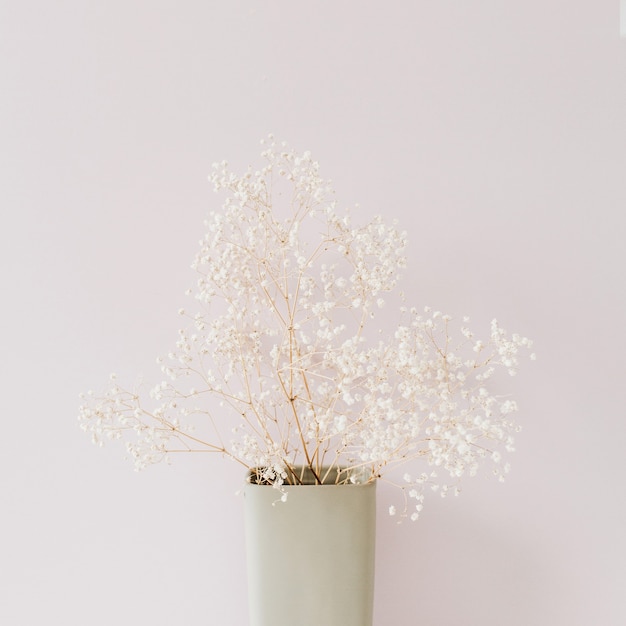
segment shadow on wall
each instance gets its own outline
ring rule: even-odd
[[[456,504],[449,507],[431,500],[419,521],[412,523],[407,521],[399,525],[391,518],[386,518],[386,507],[379,509],[379,521],[375,612],[377,624],[436,626],[524,626],[550,623],[561,612],[559,608],[561,583],[573,573],[555,570],[557,559],[548,545],[538,545],[532,532],[521,534],[517,524],[500,524],[498,519],[477,518],[462,512]]]

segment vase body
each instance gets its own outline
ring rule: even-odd
[[[281,502],[281,492],[271,486],[249,483],[244,490],[250,626],[371,626],[373,610],[375,536],[375,482],[364,484],[334,484],[285,486],[286,502]]]

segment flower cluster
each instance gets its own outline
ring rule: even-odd
[[[532,347],[529,339],[507,333],[493,320],[489,340],[476,339],[465,318],[459,325],[441,312],[401,307],[393,333],[378,327],[379,311],[395,288],[405,263],[406,234],[378,217],[362,227],[353,225],[349,211],[338,211],[330,185],[320,177],[318,164],[308,152],[299,155],[270,138],[263,142],[263,167],[236,176],[225,161],[214,165],[210,179],[216,191],[228,192],[221,210],[210,214],[193,266],[198,275],[193,312],[178,311],[186,321],[173,350],[159,362],[166,377],[147,394],[123,389],[115,381],[104,395],[85,394],[78,419],[98,445],[108,438],[124,440],[137,468],[166,459],[174,452],[211,451],[230,457],[275,486],[297,482],[296,465],[306,465],[320,484],[331,475],[354,481],[375,480],[402,464],[419,467],[417,473],[404,475],[405,512],[416,520],[422,507],[426,485],[444,495],[466,474],[474,476],[483,460],[490,460],[500,480],[510,467],[501,460],[502,453],[513,449],[515,401],[498,396],[489,386],[498,370],[515,374],[521,352]]]

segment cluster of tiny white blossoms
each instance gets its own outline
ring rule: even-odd
[[[123,439],[138,469],[168,458],[174,452],[215,451],[255,471],[258,479],[276,486],[298,482],[296,466],[307,466],[320,484],[331,474],[352,481],[376,480],[403,464],[418,471],[405,474],[401,487],[405,496],[404,514],[417,520],[427,487],[440,493],[457,492],[459,478],[475,475],[484,459],[492,461],[494,473],[501,481],[509,468],[501,453],[513,450],[515,401],[498,395],[488,387],[498,368],[515,375],[521,351],[531,348],[529,339],[506,333],[494,319],[488,341],[477,339],[464,320],[458,324],[440,312],[401,307],[396,328],[388,336],[375,323],[405,264],[406,234],[379,217],[364,226],[354,226],[347,210],[339,214],[328,182],[319,177],[319,167],[308,152],[300,156],[269,137],[262,150],[263,167],[236,176],[225,161],[214,165],[210,179],[216,191],[228,192],[221,210],[210,213],[193,267],[198,275],[193,312],[178,311],[187,322],[168,357],[158,359],[166,379],[146,394],[114,385],[104,394],[85,394],[78,419],[98,445],[107,439]]]

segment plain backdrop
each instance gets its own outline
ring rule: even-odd
[[[508,480],[503,486],[486,475],[467,481],[459,499],[429,498],[419,523],[398,525],[385,514],[394,493],[380,484],[375,615],[377,626],[621,626],[626,622],[625,377],[626,39],[620,37],[619,1],[503,0],[328,1],[4,0],[0,4],[1,347],[0,358],[0,623],[12,626],[62,625],[245,626],[247,611],[240,470],[228,461],[201,455],[135,473],[120,447],[94,448],[77,426],[78,393],[106,387],[110,371],[127,381],[161,376],[153,362],[175,342],[185,289],[195,281],[190,266],[208,209],[220,206],[206,179],[213,161],[228,159],[236,170],[258,162],[259,140],[271,131],[298,151],[311,150],[344,206],[360,203],[361,222],[380,212],[399,219],[409,236],[409,269],[402,285],[410,302],[473,318],[473,327],[487,331],[491,319],[534,339],[538,358],[513,381],[522,425]]]

